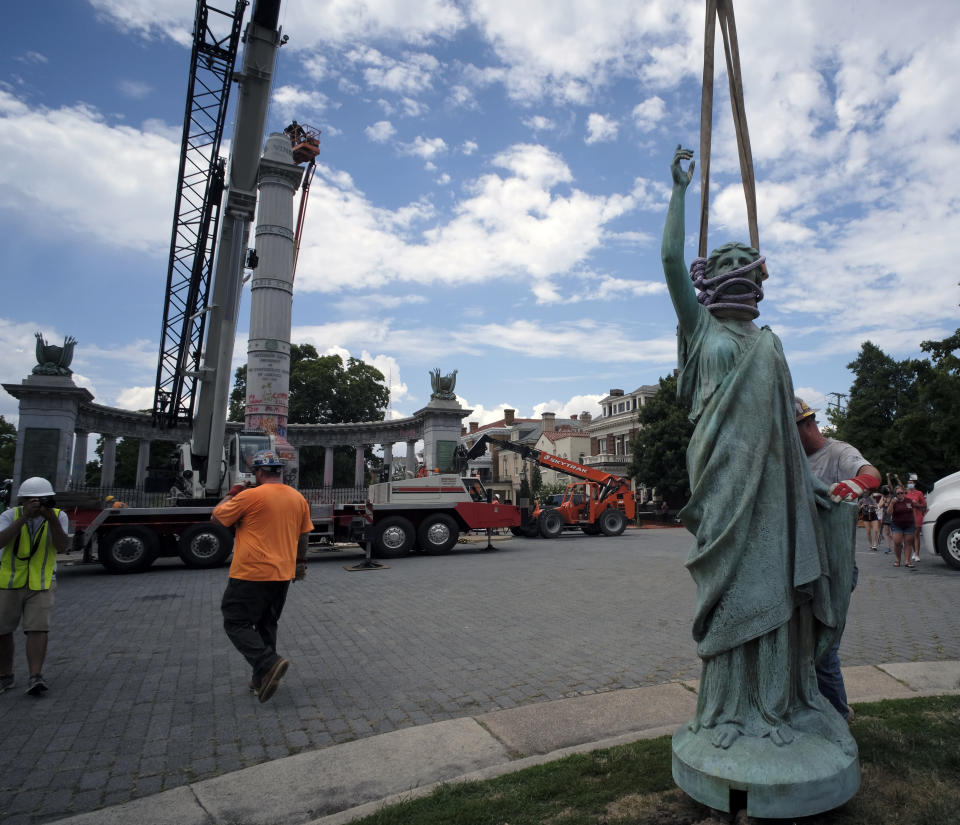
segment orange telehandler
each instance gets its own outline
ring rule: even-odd
[[[537,505],[520,526],[512,529],[515,534],[531,537],[539,535],[545,538],[556,538],[566,529],[580,529],[587,535],[617,536],[623,533],[628,521],[633,520],[636,514],[634,494],[628,479],[598,470],[518,443],[493,439],[484,433],[465,455],[468,461],[484,454],[488,443],[516,453],[525,459],[535,461],[539,466],[557,471],[580,479],[567,485],[562,501],[558,505],[541,508]]]

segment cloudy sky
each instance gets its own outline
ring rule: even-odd
[[[608,390],[652,383],[675,368],[675,321],[658,257],[674,146],[698,147],[704,13],[702,0],[287,0],[280,15],[289,43],[280,51],[267,127],[277,132],[293,119],[322,128],[322,149],[310,199],[294,297],[292,340],[373,362],[392,383],[392,415],[407,415],[428,402],[430,369],[458,370],[457,394],[483,424],[512,407],[522,416],[590,411]],[[949,1],[736,0],[747,112],[758,184],[760,239],[770,272],[760,316],[782,339],[796,386],[818,407],[829,392],[848,392],[852,377],[845,368],[868,338],[896,358],[917,355],[922,340],[946,337],[958,325],[958,277],[951,250],[960,234],[960,18]],[[35,331],[58,343],[68,333],[79,340],[72,368],[100,403],[137,409],[152,405],[195,0],[39,0],[12,6],[0,35],[0,224],[4,241],[0,379],[19,382],[32,368]],[[710,246],[746,237],[745,212],[720,51],[716,77]],[[688,193],[688,261],[695,255],[699,186]],[[245,360],[249,294],[241,310],[234,367]],[[0,414],[16,418],[16,400],[0,392]]]

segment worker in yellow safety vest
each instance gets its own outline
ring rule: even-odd
[[[66,514],[56,507],[53,488],[48,480],[33,476],[22,483],[18,492],[18,505],[0,514],[0,610],[0,694],[13,687],[14,632],[21,621],[26,638],[26,655],[29,673],[27,695],[41,696],[48,688],[42,673],[56,584],[56,554],[67,549],[69,524]]]

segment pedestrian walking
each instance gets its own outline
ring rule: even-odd
[[[309,505],[299,492],[283,483],[281,474],[283,463],[273,451],[265,450],[254,455],[251,463],[257,486],[246,488],[234,487],[213,511],[213,521],[226,527],[237,526],[228,583],[221,604],[225,632],[230,640],[251,666],[252,674],[249,686],[261,703],[271,698],[290,663],[276,652],[278,625],[291,580],[305,578],[306,572],[307,538],[313,528]]]
[[[923,517],[927,509],[927,502],[923,493],[917,486],[917,474],[909,473],[905,493],[905,498],[911,501],[913,505],[914,524],[915,528],[912,538],[911,554],[910,559],[913,564],[920,560],[919,547]]]
[[[27,478],[19,487],[17,506],[0,513],[0,544],[3,548],[0,560],[0,694],[14,687],[14,631],[22,621],[28,667],[27,695],[40,696],[49,689],[42,672],[45,659],[56,584],[56,554],[69,546],[69,524],[66,514],[56,507],[53,488],[49,481],[40,477]]]
[[[914,513],[915,506],[914,502],[906,497],[904,488],[898,484],[893,498],[888,505],[888,510],[891,520],[891,531],[893,535],[895,560],[893,566],[898,567],[902,565],[908,568],[915,568],[912,560],[913,538],[916,528]]]

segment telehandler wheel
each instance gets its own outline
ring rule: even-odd
[[[560,513],[555,510],[546,510],[539,516],[539,529],[540,535],[544,538],[556,538],[563,532],[563,519]]]
[[[394,558],[409,555],[414,545],[416,537],[415,531],[410,521],[400,516],[389,516],[374,525],[374,531],[371,555],[378,558]]]
[[[233,537],[228,529],[216,524],[210,523],[193,525],[183,532],[178,543],[178,553],[185,564],[192,568],[210,568],[222,565],[233,550]]]
[[[609,536],[619,536],[624,532],[626,525],[626,517],[621,511],[613,509],[608,509],[602,513],[598,521],[599,526],[604,535]]]
[[[456,521],[449,515],[440,513],[427,517],[418,528],[417,535],[420,547],[424,552],[434,554],[442,554],[450,552],[457,543],[460,531]]]
[[[156,558],[159,550],[159,542],[156,533],[149,528],[136,526],[114,528],[105,537],[98,539],[98,560],[110,573],[137,573],[146,570]]]

